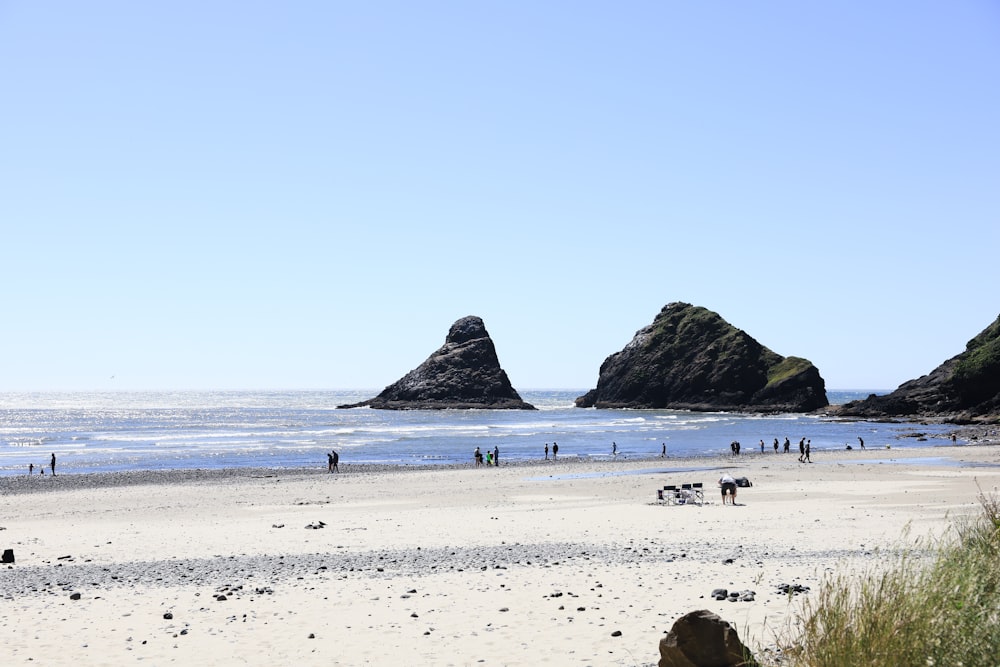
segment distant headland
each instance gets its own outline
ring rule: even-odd
[[[961,424],[1000,422],[1000,316],[994,322],[967,343],[965,351],[947,360],[926,375],[905,382],[888,395],[871,395],[863,400],[846,403],[835,411],[839,416],[875,419],[902,417],[917,417]]]

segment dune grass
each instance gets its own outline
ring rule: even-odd
[[[914,667],[943,666],[983,667],[1000,665],[1000,498],[980,492],[981,513],[959,521],[949,536],[933,543],[923,542],[884,566],[859,575],[837,575],[824,582],[812,599],[805,602],[788,637],[783,638],[780,665],[790,667]]]

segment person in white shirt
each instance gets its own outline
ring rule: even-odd
[[[727,473],[720,478],[719,483],[721,490],[723,505],[727,504],[727,492],[730,498],[729,504],[735,505],[736,492],[737,486],[735,479]]]

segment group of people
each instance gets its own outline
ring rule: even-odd
[[[491,453],[488,449],[485,455],[485,465],[490,466],[499,466],[499,449],[496,445]],[[474,456],[475,466],[478,467],[484,465],[484,456],[479,447],[477,446],[474,452]]]
[[[55,477],[56,471],[56,456],[53,452],[50,459],[50,474]],[[33,475],[35,466],[34,463],[29,463],[29,476]],[[45,467],[43,466],[39,466],[39,474],[44,475]]]
[[[491,453],[488,449],[484,456],[479,447],[476,448],[473,454],[476,466],[487,465],[499,466],[499,450],[496,446]],[[557,460],[559,449],[558,443],[554,442],[550,444],[546,442],[544,445],[544,460]],[[617,442],[612,442],[611,455],[616,458],[618,454]],[[665,458],[667,454],[666,444],[662,442],[660,457]]]
[[[790,440],[786,437],[784,441],[783,449],[784,453],[788,453],[790,448]],[[773,443],[773,449],[776,454],[779,452],[779,442],[778,438],[774,438]],[[760,442],[761,453],[765,453],[765,444],[762,439]]]
[[[811,440],[802,437],[799,444],[800,455],[799,462],[811,462],[810,458],[811,450]],[[785,437],[783,445],[780,444],[778,438],[774,438],[772,445],[775,454],[779,453],[779,449],[785,453],[789,453],[791,444],[789,438]],[[741,447],[740,442],[733,440],[730,445],[732,455],[736,456],[740,455]],[[761,454],[766,453],[766,445],[762,438],[759,442]],[[864,444],[863,439],[859,437],[861,444],[861,448],[864,449]]]

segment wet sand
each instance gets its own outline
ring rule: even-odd
[[[128,473],[1,478],[0,548],[13,548],[17,562],[0,570],[0,656],[5,664],[177,664],[654,665],[659,638],[681,614],[705,607],[731,621],[752,644],[768,645],[799,602],[779,592],[782,583],[816,587],[825,572],[867,569],[904,540],[945,531],[957,517],[978,511],[977,494],[1000,486],[1000,449],[991,445],[814,453],[812,464],[798,463],[797,453],[695,459],[523,462],[493,468],[466,466],[423,468],[361,467],[342,462],[340,475],[316,470],[137,471]],[[655,502],[655,490],[665,484],[705,483],[705,505],[667,506]],[[736,507],[722,506],[715,482],[724,471],[751,478],[754,487],[739,490]],[[709,595],[714,588],[755,592],[752,602],[717,601]]]

